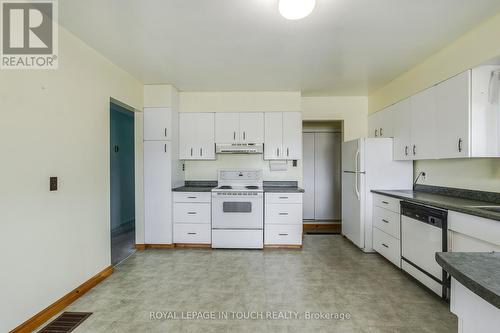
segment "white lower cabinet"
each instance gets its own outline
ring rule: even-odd
[[[177,244],[211,244],[211,197],[210,193],[189,192],[174,192],[173,199],[173,214],[174,218],[173,233],[173,242]]]
[[[302,235],[303,231],[302,214],[302,193],[265,193],[265,212],[264,235],[264,245],[280,245],[285,246],[289,245],[298,246],[302,246]]]
[[[401,259],[400,240],[382,231],[377,228],[373,228],[373,246],[374,250],[396,265],[396,266],[401,267]]]
[[[400,230],[401,226],[400,209],[400,200],[395,198],[385,196],[376,194],[373,201],[373,249],[397,266],[401,268],[401,253]]]

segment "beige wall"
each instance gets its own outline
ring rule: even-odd
[[[180,106],[180,112],[276,112],[301,111],[301,92],[266,92],[179,92]],[[263,161],[263,155],[216,155],[217,160],[213,161],[185,161],[185,180],[217,180],[217,170],[222,168],[235,169],[255,168],[263,170],[264,180],[290,180],[302,182],[302,164],[300,160],[295,168],[293,167],[291,161],[287,163],[288,168],[287,171],[270,171],[269,161]]]
[[[359,96],[335,97],[302,97],[302,112],[304,121],[319,121],[334,120],[343,121],[344,140],[347,141],[366,136],[367,132],[368,97]]]
[[[500,55],[500,45],[499,41],[500,31],[500,13],[459,38],[455,41],[416,66],[412,68],[383,87],[370,94],[369,99],[369,109],[370,113],[375,112],[389,105],[399,101],[465,70],[473,67]]]
[[[384,87],[372,93],[369,97],[369,112],[375,112],[389,105],[448,78],[454,75],[500,55],[500,43],[498,42],[500,34],[500,13],[494,17],[475,28],[421,63],[395,79]],[[423,171],[427,172],[427,179],[418,181],[425,184],[500,192],[500,159],[451,159],[444,160],[418,161],[414,163],[415,172]]]
[[[6,71],[0,72],[0,140],[2,156],[1,166],[0,209],[2,268],[0,275],[0,332],[7,332],[110,265],[110,244],[109,105],[110,96],[137,109],[142,109],[143,95],[141,83],[103,57],[64,29],[60,28],[59,70]],[[59,191],[48,192],[49,176],[59,176]]]

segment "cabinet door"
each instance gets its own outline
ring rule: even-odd
[[[240,113],[239,115],[240,141],[244,143],[258,143],[260,144],[264,142],[264,113]]]
[[[201,160],[211,160],[215,159],[215,118],[214,113],[198,113],[197,120],[196,132],[195,153],[195,158]]]
[[[283,135],[283,112],[270,112],[265,114],[265,130],[264,153],[264,159],[270,160],[275,159],[283,159],[282,143]]]
[[[215,143],[237,143],[241,141],[240,137],[239,118],[239,113],[215,113]]]
[[[143,133],[145,141],[156,140],[171,140],[172,131],[171,126],[171,110],[168,108],[145,108],[144,111]]]
[[[368,137],[371,138],[379,137],[379,132],[380,124],[379,120],[381,111],[369,115],[368,120]]]
[[[470,143],[469,130],[470,126],[471,86],[471,76],[470,71],[466,71],[441,83],[436,86],[436,123],[439,127],[437,131],[436,152],[436,156],[440,158],[453,158],[468,157],[470,150]]]
[[[393,113],[394,125],[394,160],[411,160],[413,157],[411,145],[411,108],[410,99],[406,99],[394,105]]]
[[[283,138],[282,142],[283,154],[282,154],[285,159],[292,160],[302,159],[302,118],[300,112],[283,112]]]
[[[145,233],[145,242],[148,244],[172,244],[172,228],[171,169],[171,143],[167,141],[144,141],[144,201]]]
[[[182,160],[195,159],[195,155],[196,139],[198,134],[197,131],[198,117],[201,115],[198,113],[179,113],[179,158]]]
[[[387,138],[395,136],[393,134],[394,121],[393,117],[394,109],[394,105],[392,105],[379,112],[378,123],[378,136]]]
[[[411,97],[411,139],[412,143],[411,152],[413,159],[431,159],[435,157],[436,135],[436,126],[435,119],[436,109],[435,88],[431,87]]]

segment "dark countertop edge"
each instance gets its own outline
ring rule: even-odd
[[[306,191],[305,190],[299,187],[295,187],[277,186],[264,186],[263,189],[265,193],[303,193]]]
[[[391,197],[410,202],[412,202],[434,207],[458,212],[470,215],[481,217],[488,219],[500,221],[500,214],[497,214],[475,208],[460,206],[451,205],[445,204],[441,204],[438,202],[419,199],[411,198],[407,197],[403,195],[399,195],[392,192],[398,190],[390,190],[386,191],[382,190],[371,190],[372,193],[374,193]],[[429,193],[427,192],[421,192],[424,193]]]
[[[435,255],[435,259],[440,266],[454,278],[464,286],[483,299],[494,306],[500,309],[500,296],[483,285],[475,281],[446,261],[443,257],[447,253],[437,252]]]
[[[189,186],[179,186],[181,187],[172,188],[172,191],[175,192],[211,192],[211,190],[215,187],[211,187],[195,186],[197,187]]]

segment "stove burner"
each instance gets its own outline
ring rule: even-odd
[[[232,189],[232,186],[224,185],[225,186],[220,186],[219,189]]]
[[[246,189],[257,189],[260,187],[256,186],[250,185],[252,186],[246,186]]]

